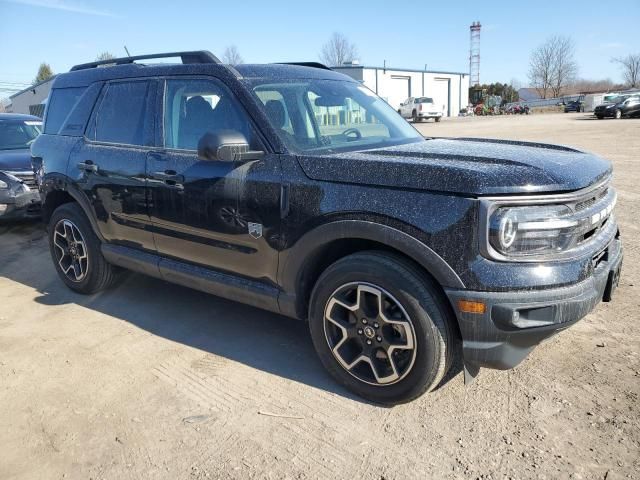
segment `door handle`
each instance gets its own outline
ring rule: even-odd
[[[172,170],[167,170],[162,172],[155,172],[151,174],[151,177],[157,180],[168,181],[183,183],[184,181],[184,176],[179,174]]]
[[[179,174],[172,170],[166,170],[159,172],[155,172],[150,175],[151,179],[159,180],[163,182],[168,186],[174,188],[182,190],[184,188],[183,184],[185,180],[184,176]]]
[[[94,164],[91,160],[86,160],[88,161],[82,162],[77,164],[77,168],[84,171],[89,172],[97,173],[98,171],[98,165]]]

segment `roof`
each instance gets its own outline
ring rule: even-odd
[[[250,78],[294,79],[311,78],[336,79],[354,81],[342,73],[320,68],[306,66],[283,64],[245,64],[233,66],[216,63],[171,64],[167,63],[153,64],[130,63],[99,68],[90,68],[58,74],[56,78],[55,88],[65,88],[86,86],[94,82],[135,77],[179,75],[207,75],[216,74],[221,77]]]
[[[41,118],[31,115],[24,114],[6,113],[0,113],[0,121],[4,120],[8,120],[31,121],[36,121],[41,122],[42,120]]]
[[[343,74],[330,69],[312,66],[272,63],[274,64],[246,64],[238,65],[234,68],[245,78],[273,78],[274,80],[281,79],[319,79],[342,80],[353,81],[353,79]]]
[[[52,81],[55,79],[56,75],[54,75],[46,80],[45,80],[32,85],[8,97],[11,99],[26,92]]]
[[[383,66],[357,65],[344,65],[340,66],[331,67],[335,70],[346,69],[369,69],[382,70],[393,71],[412,72],[419,73],[442,74],[455,75],[468,76],[470,72],[462,72],[444,71],[434,70],[416,69],[395,67]]]

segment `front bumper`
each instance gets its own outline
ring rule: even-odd
[[[38,191],[31,191],[16,193],[5,189],[0,192],[0,221],[27,219],[36,219],[41,217],[41,199]]]
[[[596,116],[607,117],[614,117],[615,115],[615,108],[611,108],[601,109],[596,108],[594,111],[594,115]]]
[[[450,289],[446,292],[457,316],[463,341],[463,351],[465,367],[468,371],[475,372],[481,367],[500,369],[510,369],[519,364],[539,343],[580,320],[594,309],[597,304],[604,300],[610,300],[611,288],[617,285],[623,254],[621,242],[617,237],[608,246],[599,258],[591,276],[577,284],[553,289],[501,292],[488,292]],[[482,302],[487,306],[483,314],[462,312],[459,307],[459,300]]]

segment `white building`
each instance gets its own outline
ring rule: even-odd
[[[29,87],[10,96],[9,99],[11,103],[6,107],[6,111],[10,113],[15,113],[35,115],[41,117],[43,116],[45,104],[51,89],[55,76],[49,79]]]
[[[352,64],[332,68],[336,71],[343,73],[362,83],[386,101],[395,109],[399,109],[399,104],[409,97],[427,96],[433,98],[436,105],[441,105],[445,116],[457,116],[462,108],[466,108],[469,102],[468,94],[469,90],[469,74],[465,73],[378,67]]]

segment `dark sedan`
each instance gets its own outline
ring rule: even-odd
[[[579,101],[569,101],[564,107],[564,111],[565,113],[574,112],[584,112],[584,106],[583,102]]]
[[[0,113],[0,220],[28,218],[38,218],[40,214],[40,196],[31,163],[30,145],[40,133],[42,122],[38,117],[27,115]]]
[[[599,119],[602,119],[608,117],[619,119],[623,117],[629,117],[640,116],[640,94],[636,95],[621,95],[613,98],[610,102],[597,106],[594,111],[594,115]]]

